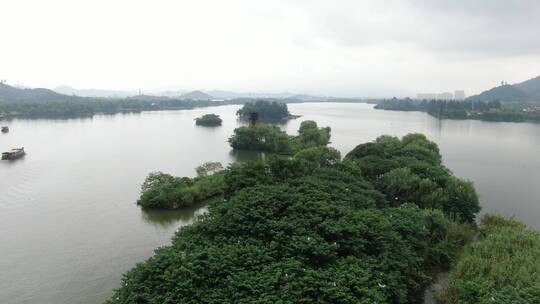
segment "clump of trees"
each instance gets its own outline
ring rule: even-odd
[[[245,126],[236,128],[233,135],[228,140],[232,149],[245,150],[249,150],[288,154],[292,152],[291,140],[289,135],[288,135],[277,126],[268,124],[260,124],[251,127]]]
[[[187,207],[223,194],[225,185],[222,173],[215,173],[211,175],[203,175],[195,178],[183,177],[175,177],[162,172],[153,172],[148,175],[141,188],[141,196],[137,203],[141,206],[145,208],[173,209]]]
[[[470,223],[474,221],[475,215],[480,209],[478,196],[471,182],[462,180],[452,175],[450,171],[442,165],[441,157],[437,144],[428,140],[423,134],[408,134],[401,139],[390,136],[381,136],[373,142],[359,145],[347,154],[346,158],[355,161],[362,169],[363,177],[372,183],[376,189],[385,194],[389,202],[394,206],[398,206],[404,203],[413,202],[423,208],[434,208],[442,210],[447,214],[461,221]]]
[[[443,302],[448,304],[461,303],[465,304],[482,303],[540,303],[540,234],[536,231],[527,229],[525,225],[513,219],[494,215],[486,215],[482,220],[480,228],[481,238],[478,242],[472,243],[466,247],[461,257],[449,275],[449,287],[440,297]]]
[[[300,126],[298,131],[298,135],[295,140],[300,149],[310,148],[311,147],[325,146],[330,143],[331,131],[330,127],[319,128],[316,122],[311,120],[307,121],[303,121]]]
[[[400,138],[384,136],[371,143],[358,146],[342,160],[338,151],[321,144],[328,142],[329,137],[312,134],[313,125],[309,122],[298,137],[290,140],[303,147],[286,156],[273,155],[264,160],[231,165],[223,171],[209,176],[222,175],[224,200],[210,205],[208,213],[200,217],[197,222],[178,231],[170,245],[157,249],[154,255],[125,274],[120,287],[107,303],[209,303],[250,302],[273,303],[281,302],[308,303],[407,303],[418,302],[430,279],[431,268],[447,267],[459,250],[472,236],[472,225],[476,192],[454,176],[441,164],[437,146],[418,133]],[[446,185],[455,182],[457,187],[442,205],[433,196],[445,197]],[[162,189],[167,193],[175,191]]]
[[[251,113],[258,113],[258,118],[264,121],[270,121],[281,120],[287,118],[290,114],[288,110],[287,104],[282,102],[262,100],[258,100],[254,102],[245,103],[242,108],[237,111],[237,116],[242,119],[246,120],[251,118]]]
[[[298,131],[298,136],[290,136],[285,132],[281,130],[278,126],[266,124],[260,124],[253,126],[246,126],[235,129],[233,134],[229,139],[229,143],[233,149],[244,150],[250,150],[268,152],[283,154],[291,154],[302,149],[321,146],[325,146],[329,143],[331,130],[329,127],[319,128],[316,122],[312,121],[303,121]]]
[[[206,114],[202,116],[195,119],[196,123],[196,125],[207,126],[221,126],[222,124],[222,120],[219,115],[213,114]]]

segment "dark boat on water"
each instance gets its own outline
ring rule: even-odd
[[[1,132],[4,133],[10,132],[9,131],[9,127],[7,126],[2,126],[1,128]]]
[[[2,160],[12,160],[21,157],[25,154],[24,148],[15,148],[10,151],[2,153]]]

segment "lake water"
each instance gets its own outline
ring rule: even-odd
[[[206,161],[219,161],[224,163],[256,157],[253,153],[232,153],[226,140],[238,125],[234,115],[239,105],[176,111],[148,112],[137,114],[100,115],[85,119],[51,120],[46,119],[9,121],[10,133],[0,135],[0,151],[23,145],[28,153],[25,157],[16,161],[0,161],[0,303],[102,303],[119,284],[122,273],[150,256],[156,247],[168,244],[175,230],[192,222],[195,215],[205,212],[204,207],[187,210],[144,212],[136,204],[141,183],[149,172],[158,170],[181,176],[195,176],[194,167]],[[411,132],[421,132],[439,144],[445,164],[459,176],[473,181],[480,195],[483,212],[496,212],[516,216],[535,228],[540,228],[540,124],[518,123],[499,123],[458,120],[438,120],[423,113],[380,111],[365,104],[306,103],[289,105],[290,113],[302,115],[299,119],[290,121],[282,127],[290,134],[294,134],[302,120],[311,119],[332,128],[332,145],[344,154],[360,143],[370,141],[382,134],[401,136]],[[206,113],[220,114],[224,121],[223,126],[216,128],[196,127],[192,119]]]

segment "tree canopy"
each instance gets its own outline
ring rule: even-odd
[[[234,134],[229,139],[229,143],[233,149],[244,150],[249,150],[278,153],[281,154],[292,154],[302,149],[314,147],[326,146],[329,142],[331,135],[331,130],[329,127],[319,128],[316,122],[312,121],[303,121],[298,131],[298,136],[290,136],[277,126],[269,124],[258,124],[254,126],[246,126],[240,127],[234,130]]]
[[[480,209],[478,196],[471,182],[455,178],[448,169],[442,165],[441,157],[437,144],[428,140],[423,134],[409,134],[400,139],[396,137],[386,136],[381,136],[373,142],[359,145],[347,154],[346,158],[354,161],[360,165],[364,178],[372,182],[379,191],[386,194],[387,199],[395,206],[408,202],[413,202],[421,207],[441,209],[449,215],[458,218],[462,221],[472,223]]]
[[[458,250],[470,237],[468,226],[453,220],[453,213],[461,221],[469,222],[475,214],[468,204],[474,203],[475,189],[464,185],[441,164],[437,146],[418,133],[399,138],[384,136],[371,143],[358,146],[342,161],[338,151],[320,144],[329,142],[326,137],[314,136],[316,127],[307,122],[297,140],[306,147],[288,156],[273,155],[264,160],[229,165],[222,173],[224,199],[210,204],[208,213],[176,233],[171,245],[157,249],[154,255],[125,274],[121,285],[107,303],[353,303],[409,303],[418,301],[430,279],[430,268],[448,266]],[[157,175],[142,186],[151,188],[176,179],[169,176]],[[446,198],[445,204],[439,204],[431,197],[433,188]],[[375,154],[382,165],[373,161]],[[446,185],[457,189],[445,190]]]

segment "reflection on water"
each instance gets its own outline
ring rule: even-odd
[[[235,161],[236,162],[245,162],[250,161],[265,160],[268,156],[268,154],[264,152],[251,151],[241,150],[236,150],[230,149],[229,154]]]
[[[201,215],[207,212],[207,202],[203,202],[195,205],[176,210],[157,209],[145,209],[141,208],[141,214],[143,221],[151,225],[158,226],[162,228],[168,228],[172,226],[176,226],[180,222],[183,224],[188,224],[195,220],[196,216]]]
[[[28,153],[25,150],[25,154],[24,154],[13,159],[9,159],[1,160],[2,162],[8,166],[13,165],[14,165],[17,163],[24,163],[26,157]],[[5,151],[1,151],[0,153],[3,152],[7,152]],[[18,147],[12,147],[15,148],[20,148]]]

